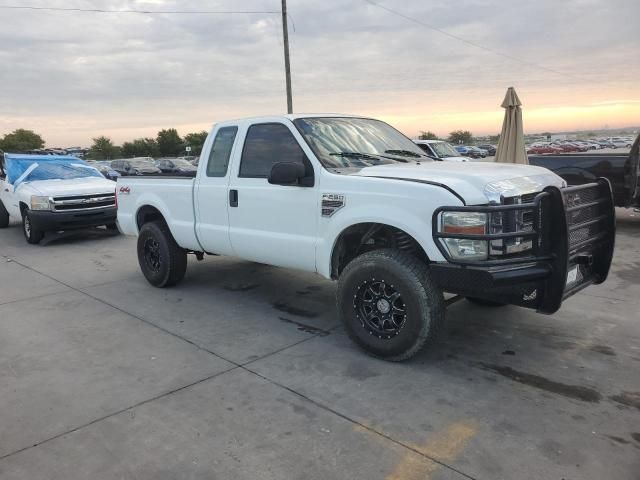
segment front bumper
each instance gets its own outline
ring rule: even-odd
[[[442,263],[433,263],[430,267],[435,280],[443,290],[457,294],[527,307],[549,314],[558,310],[565,299],[590,285],[604,282],[608,275],[613,255],[615,239],[615,211],[610,183],[605,179],[600,179],[595,183],[559,189],[551,186],[536,196],[532,203],[510,205],[494,205],[478,207],[444,207],[434,212],[433,223],[434,239],[447,261]],[[451,235],[438,232],[438,218],[442,211],[510,212],[523,211],[532,211],[534,216],[532,230],[482,235]],[[460,261],[451,258],[440,240],[449,237],[492,241],[514,238],[526,238],[532,240],[532,248],[529,253],[503,258],[491,258],[486,261]]]
[[[117,214],[117,207],[111,207],[99,208],[86,211],[60,212],[30,210],[29,213],[33,227],[42,231],[49,231],[70,230],[105,225],[116,222]]]

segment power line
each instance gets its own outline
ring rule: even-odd
[[[113,13],[118,14],[122,13],[129,14],[280,14],[280,10],[266,10],[262,11],[254,10],[167,10],[142,10],[128,9],[116,10],[110,9],[88,8],[56,7],[28,6],[10,5],[0,5],[0,9],[11,10],[24,10],[47,11],[76,12],[99,13]]]
[[[508,59],[524,65],[547,71],[554,74],[578,80],[584,80],[579,77],[528,61],[477,43],[456,35],[412,17],[387,7],[371,0],[363,0],[374,6],[413,23],[417,24],[446,36],[464,43],[468,45]]]

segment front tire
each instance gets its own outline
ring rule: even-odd
[[[3,203],[0,200],[0,228],[7,228],[9,224],[10,216]]]
[[[42,240],[44,236],[44,232],[40,230],[33,226],[31,218],[28,210],[24,210],[22,217],[23,231],[26,241],[30,244],[38,244]]]
[[[362,254],[347,265],[339,278],[337,292],[338,311],[347,332],[353,341],[371,355],[391,361],[407,360],[438,336],[444,323],[445,305],[442,292],[431,278],[427,265],[421,260],[405,252],[391,249],[382,249]]]
[[[181,281],[185,275],[187,263],[187,254],[185,250],[179,247],[165,222],[155,221],[144,224],[138,237],[137,248],[138,259],[141,270],[148,282],[153,285],[161,288],[175,285]]]

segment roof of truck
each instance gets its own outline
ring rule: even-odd
[[[277,114],[233,119],[221,121],[215,123],[224,123],[246,121],[272,121],[274,118],[287,119],[292,121],[301,118],[333,117],[346,118],[371,118],[366,116],[349,114],[331,113],[297,113],[293,114]]]
[[[48,161],[71,160],[83,162],[83,160],[75,156],[69,155],[57,155],[35,154],[26,154],[8,153],[4,154],[5,159],[21,160],[40,161]]]

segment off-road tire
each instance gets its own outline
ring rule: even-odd
[[[505,306],[508,304],[489,300],[483,299],[475,297],[466,297],[466,299],[470,302],[483,307],[500,307]]]
[[[187,264],[187,254],[185,250],[179,247],[165,222],[161,221],[153,221],[143,225],[138,236],[137,247],[138,260],[141,270],[148,282],[154,286],[161,288],[175,285],[181,281],[185,275]],[[157,267],[153,261],[156,255],[150,255],[157,250]]]
[[[36,244],[40,243],[44,236],[44,232],[40,230],[33,227],[30,216],[29,211],[25,209],[22,213],[22,228],[26,241],[30,244]]]
[[[353,260],[346,266],[339,279],[337,290],[337,302],[339,315],[350,338],[368,353],[376,357],[392,361],[400,361],[408,359],[437,338],[441,332],[445,317],[445,305],[443,293],[433,280],[427,265],[421,260],[408,253],[393,249],[381,249],[362,254]],[[361,317],[357,297],[368,282],[384,283],[401,295],[400,299],[406,313],[404,322],[393,336],[377,335]]]
[[[3,203],[0,200],[0,228],[7,228],[9,224],[10,216]]]

